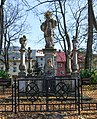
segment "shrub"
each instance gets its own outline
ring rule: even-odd
[[[9,79],[10,79],[10,76],[6,71],[0,70],[0,78]]]
[[[91,83],[97,83],[97,70],[94,70],[91,76]]]
[[[80,78],[90,78],[92,74],[92,71],[91,71],[87,69],[84,69],[80,71]]]
[[[83,69],[85,70],[81,70],[80,72],[80,76],[81,80],[83,78],[90,78],[91,83],[97,83],[97,70],[93,70],[91,71],[87,69]]]

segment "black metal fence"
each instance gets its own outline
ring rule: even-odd
[[[19,78],[13,81],[13,84],[9,87],[10,91],[9,91],[10,93],[6,95],[1,94],[2,96],[2,98],[0,98],[0,110],[1,112],[10,111],[17,113],[18,112],[51,112],[66,111],[64,112],[72,111],[76,111],[79,115],[80,113],[80,94],[79,83],[79,79],[71,79],[63,77],[34,77],[30,78],[23,78],[25,79]],[[8,92],[8,88],[5,89],[5,94],[7,90]],[[3,97],[4,96],[6,97]]]
[[[81,88],[80,86],[81,92],[81,102],[80,100],[81,110],[84,111],[88,111],[92,110],[90,111],[97,110],[97,83],[91,83],[89,78],[85,79],[82,79],[81,82]]]
[[[8,79],[4,80],[6,79],[1,79],[0,82],[0,112],[13,112],[14,110],[14,105],[13,107],[14,103],[14,98],[13,85],[11,85],[11,80],[6,80]]]

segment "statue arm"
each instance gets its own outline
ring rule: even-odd
[[[52,20],[52,26],[54,29],[57,25],[57,21],[56,20]]]
[[[44,22],[41,26],[41,29],[44,33],[45,31],[45,26]]]

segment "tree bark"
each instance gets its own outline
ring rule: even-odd
[[[93,24],[97,32],[97,22],[94,14],[93,7],[92,5],[91,7],[92,16],[93,20]]]
[[[88,0],[88,34],[87,47],[86,51],[85,64],[85,69],[90,69],[91,71],[92,57],[92,51],[93,37],[93,24],[92,11],[92,7],[91,9],[92,5],[92,0]]]
[[[1,54],[2,49],[3,37],[3,5],[1,5],[0,8],[0,56]]]

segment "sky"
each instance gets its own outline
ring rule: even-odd
[[[40,26],[42,23],[43,22],[45,21],[44,14],[41,15],[41,23],[38,17],[37,18],[36,13],[39,13],[41,11],[44,13],[48,10],[46,6],[45,8],[44,4],[43,6],[39,7],[33,11],[31,9],[28,13],[27,24],[28,22],[31,27],[29,32],[31,33],[27,34],[23,34],[26,35],[27,39],[27,44],[26,48],[31,47],[31,49],[41,49],[45,48],[45,39],[43,39],[44,35],[45,34],[41,31]],[[27,0],[29,4],[29,5],[34,6],[32,5],[36,4],[36,0]],[[59,43],[55,44],[54,48],[57,49],[61,49],[60,45],[58,44]],[[13,44],[17,46],[20,46],[19,40],[13,43]],[[72,18],[68,12],[68,16],[66,17],[68,17],[72,19]],[[76,7],[72,6],[73,8],[71,9],[77,9]],[[71,24],[69,25],[71,25],[72,20],[67,23]],[[71,30],[72,34],[74,34],[73,31],[74,30]],[[56,27],[55,33],[58,28]],[[11,0],[5,0],[8,1],[13,1]],[[18,0],[16,1],[20,1],[22,0]],[[42,0],[40,1],[44,1],[46,0]],[[73,4],[72,0],[71,0],[72,4]],[[88,0],[83,0],[86,1]],[[81,5],[83,5],[82,3]],[[65,18],[67,19],[69,18],[67,18]]]
[[[39,18],[35,15],[37,14],[33,12],[38,12],[39,9],[35,10],[37,11],[29,11],[28,14],[27,22],[28,22],[31,28],[30,29],[30,33],[28,34],[23,34],[26,35],[27,39],[27,44],[26,48],[31,47],[31,49],[38,49],[36,50],[45,48],[45,39],[42,38],[44,38],[44,34],[43,31],[41,31],[40,27],[43,21],[44,22],[45,21],[44,14],[40,16],[42,16],[42,21],[40,22]],[[59,50],[60,49],[62,48],[57,44],[55,44],[54,48]],[[12,44],[19,46],[20,46],[19,40],[15,42]],[[43,12],[45,13],[47,10],[48,9],[43,6],[42,9]],[[28,0],[29,3],[32,3],[32,0]],[[57,27],[56,28],[57,30]]]

